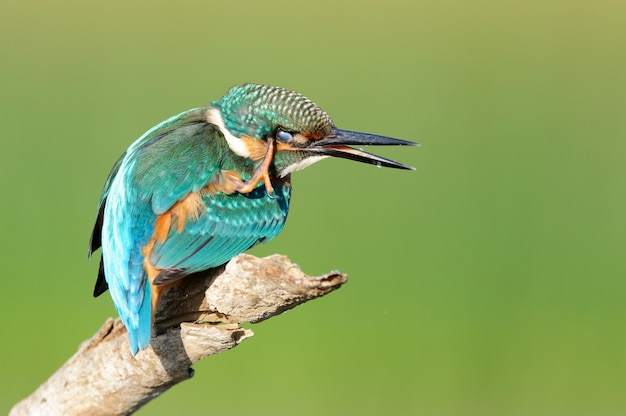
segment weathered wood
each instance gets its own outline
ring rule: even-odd
[[[337,271],[318,277],[307,276],[284,256],[275,255],[261,259],[245,254],[232,259],[226,266],[185,278],[180,285],[170,290],[162,299],[155,318],[155,334],[148,349],[139,352],[134,358],[130,353],[126,331],[120,320],[108,319],[93,337],[82,344],[74,355],[31,395],[20,402],[12,410],[10,415],[129,415],[176,384],[193,376],[192,364],[208,356],[233,348],[245,339],[253,335],[252,331],[239,327],[240,323],[262,321],[307,301],[324,295],[338,288],[347,281],[347,277]]]

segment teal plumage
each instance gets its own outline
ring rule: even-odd
[[[403,169],[410,167],[351,148],[347,144],[413,145],[406,141],[340,130],[335,127],[326,113],[300,94],[276,87],[247,84],[232,89],[223,97],[205,107],[189,110],[168,119],[152,128],[131,145],[114,166],[105,184],[90,245],[89,254],[102,246],[101,265],[94,295],[98,295],[108,288],[121,319],[128,330],[130,349],[133,354],[149,345],[154,311],[162,294],[172,283],[193,273],[219,266],[258,243],[271,240],[281,232],[287,216],[291,193],[290,174],[328,156],[334,156]]]
[[[262,241],[266,242],[274,238],[282,229],[287,216],[291,187],[286,185],[275,189],[276,195],[275,199],[268,198],[264,188],[258,186],[253,192],[228,196],[204,197],[203,201],[206,206],[206,211],[200,214],[197,220],[187,223],[183,232],[179,232],[173,227],[164,243],[157,243],[150,258],[151,264],[160,269],[184,270],[188,273],[197,272],[226,263],[231,258]],[[231,216],[232,212],[237,212],[237,216]]]
[[[246,85],[233,87],[223,98],[213,104],[221,107],[225,125],[233,134],[240,135],[245,134],[252,137],[263,137],[274,132],[271,129],[278,125],[290,131],[319,132],[323,134],[328,134],[332,126],[332,120],[321,108],[301,94],[278,87],[253,84],[244,84]]]

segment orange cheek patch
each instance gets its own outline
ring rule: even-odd
[[[291,144],[278,141],[276,143],[276,150],[279,151],[289,151],[294,150],[294,148]]]
[[[257,140],[249,136],[245,135],[240,138],[248,150],[248,157],[253,160],[259,160],[263,159],[267,151],[267,143],[263,140]]]
[[[318,132],[313,132],[306,134],[307,137],[312,140],[319,140],[325,137],[326,135],[325,133],[321,131],[316,131]]]

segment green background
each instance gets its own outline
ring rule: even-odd
[[[257,335],[231,351],[196,364],[196,376],[143,408],[139,415],[195,414],[406,415],[626,415],[626,261],[624,256],[626,227],[626,6],[620,1],[354,1],[172,2],[4,1],[0,4],[0,203],[2,276],[1,296],[0,414],[30,393],[66,360],[114,311],[109,295],[91,298],[98,260],[87,261],[87,244],[103,182],[115,159],[144,131],[172,114],[213,101],[234,84],[254,82],[278,85],[303,93],[324,108],[340,127],[418,141],[422,148],[378,149],[378,153],[418,167],[415,172],[379,169],[346,161],[326,161],[293,176],[295,191],[288,224],[278,239],[251,252],[257,255],[285,253],[311,275],[337,268],[351,277],[342,290],[251,328]]]

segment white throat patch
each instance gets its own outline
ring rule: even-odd
[[[280,172],[279,176],[284,177],[289,174],[293,172],[301,170],[307,167],[312,165],[321,160],[330,157],[326,155],[321,155],[319,156],[310,156],[296,163],[290,165],[285,168]]]
[[[248,148],[245,144],[244,141],[234,136],[226,127],[223,118],[219,109],[213,107],[209,107],[206,112],[206,118],[207,122],[216,126],[224,136],[230,149],[236,154],[242,157],[250,158],[251,154]]]

